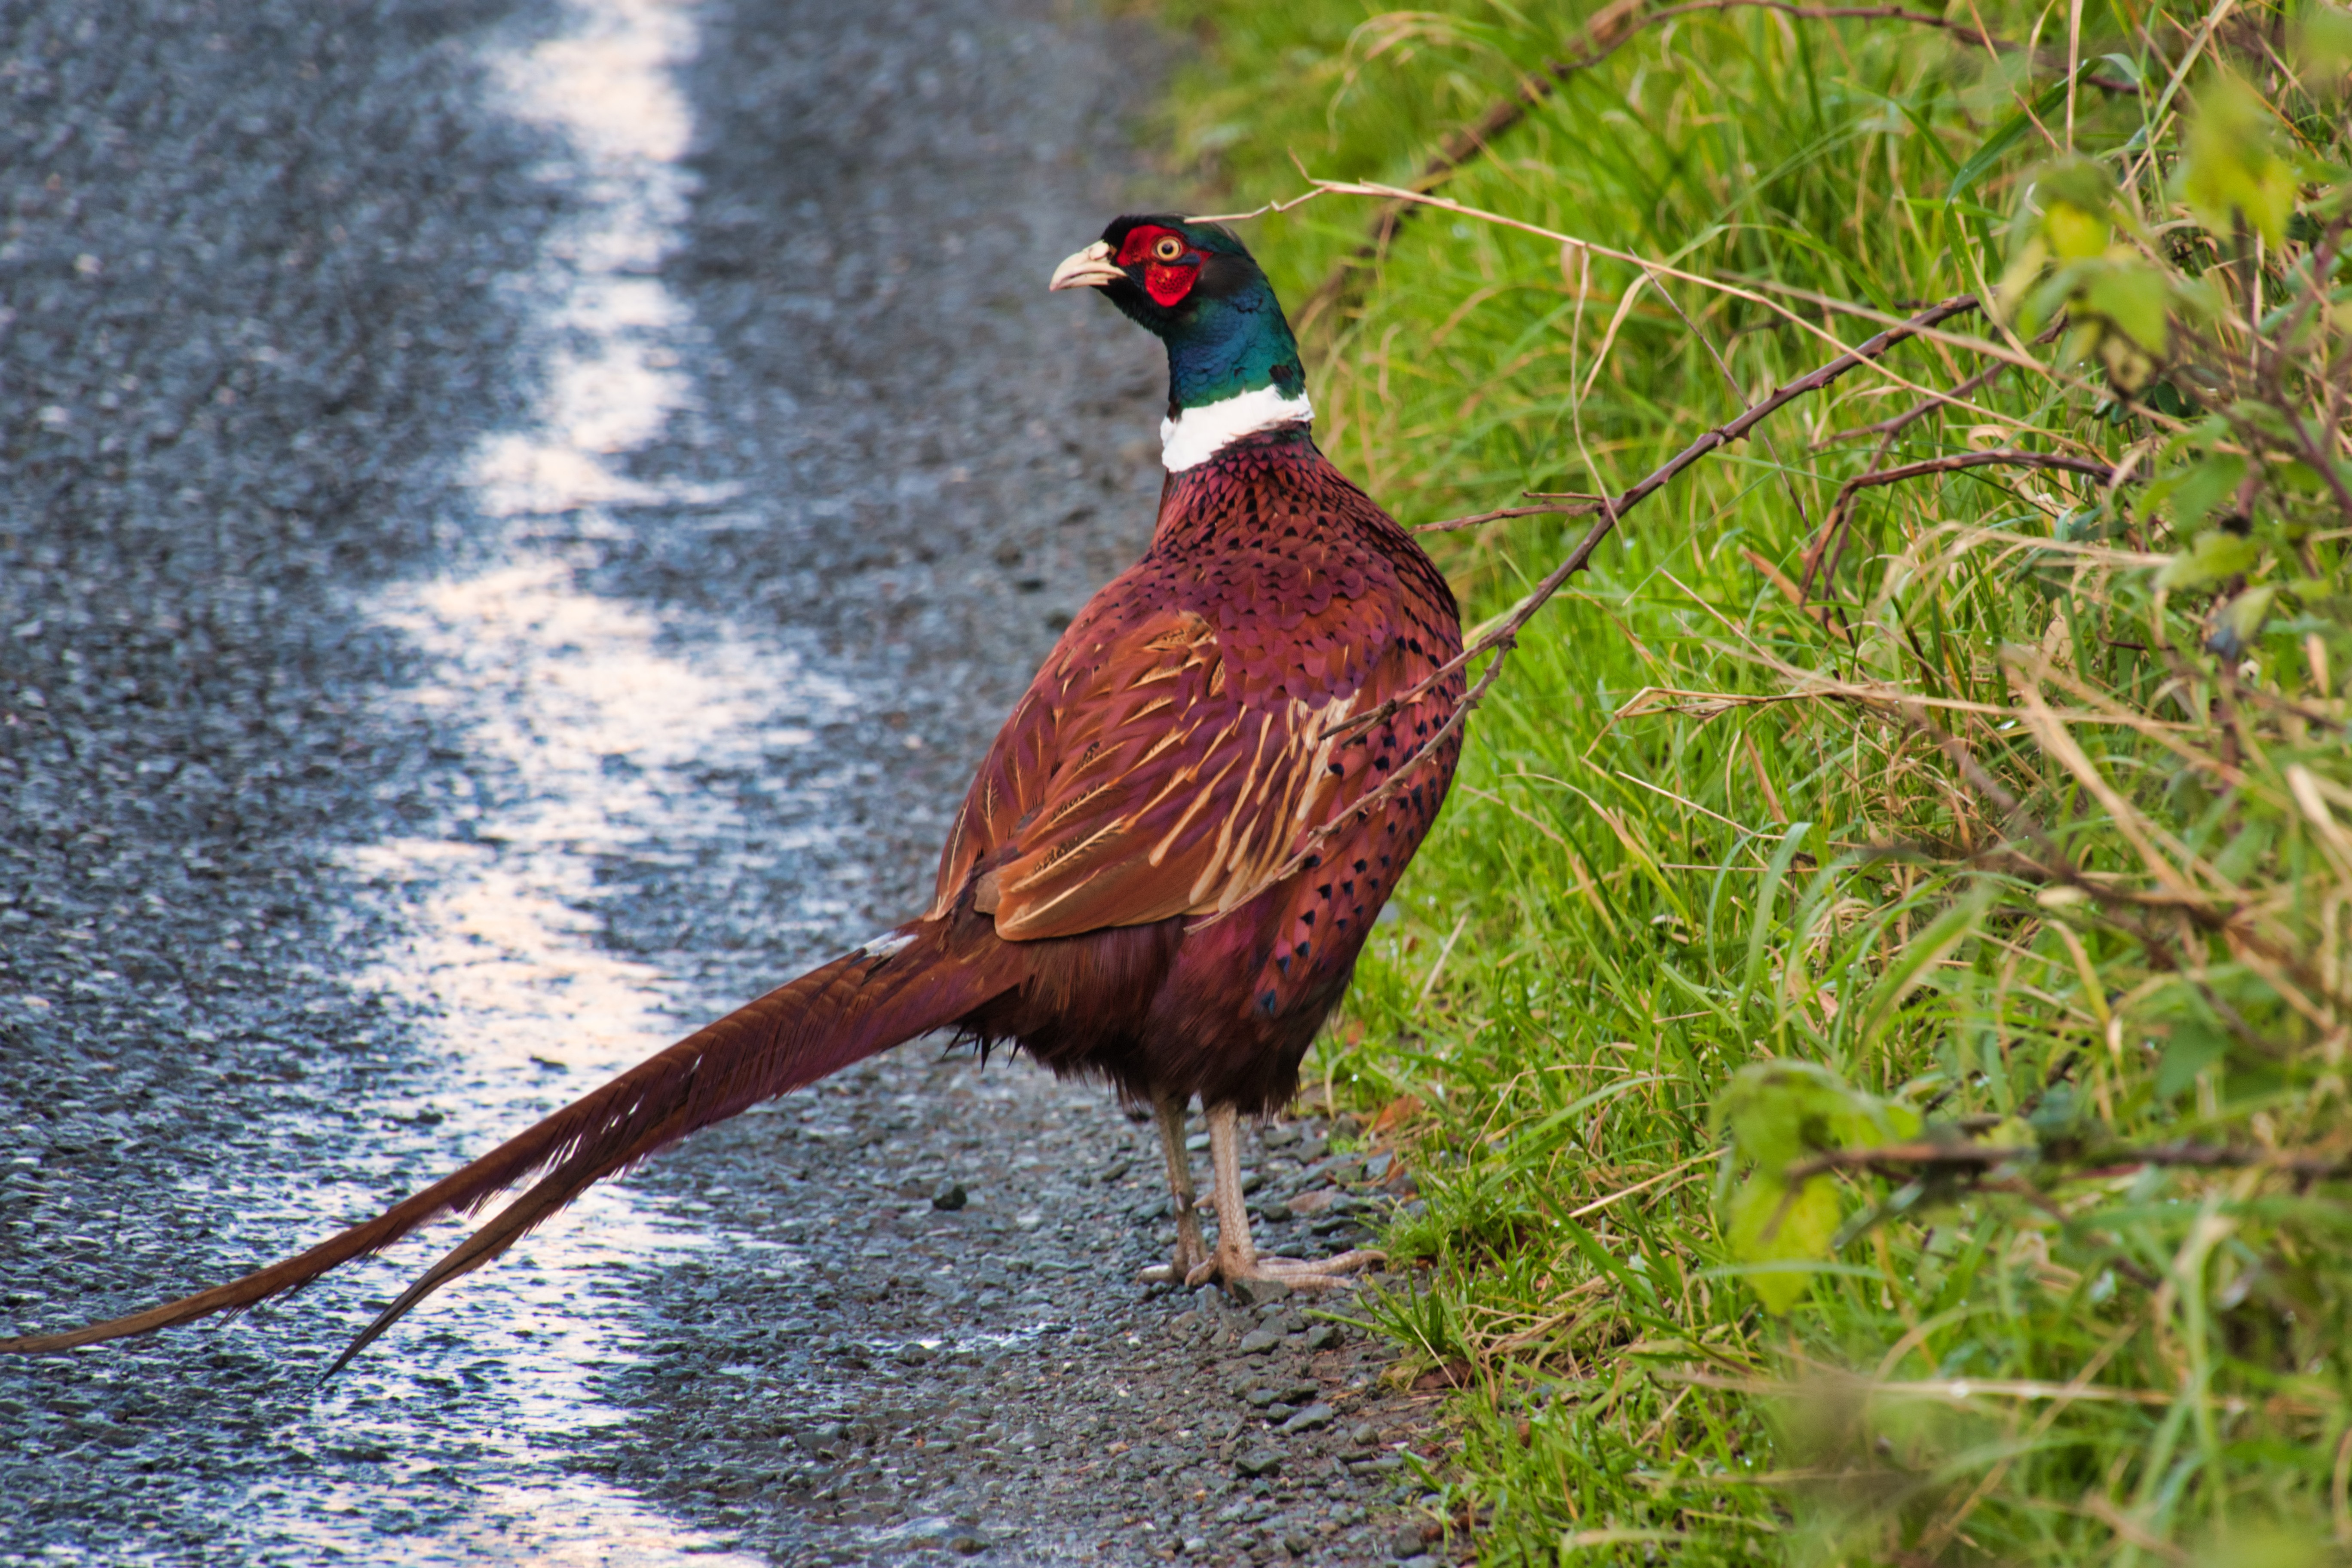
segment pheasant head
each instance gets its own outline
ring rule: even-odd
[[[1298,348],[1269,281],[1239,239],[1220,226],[1169,215],[1123,216],[1111,223],[1099,240],[1066,259],[1053,273],[1050,289],[1093,287],[1165,342],[1170,364],[1170,408],[1162,426],[1163,460],[1172,473],[1198,465],[1244,435],[1312,420]]]

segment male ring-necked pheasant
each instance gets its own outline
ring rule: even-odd
[[[1317,449],[1297,347],[1269,283],[1240,242],[1221,226],[1152,215],[1122,217],[1052,274],[1052,289],[1092,287],[1165,342],[1171,376],[1162,497],[1151,547],[1076,617],[996,738],[947,840],[929,910],[680,1041],[381,1215],[245,1279],[133,1315],[68,1332],[0,1341],[8,1352],[47,1352],[156,1329],[260,1301],[535,1175],[530,1188],[440,1260],[352,1342],[336,1368],[442,1283],[490,1260],[587,1187],[692,1132],[926,1032],[947,1029],[981,1043],[1016,1042],[1057,1074],[1099,1077],[1158,1112],[1177,1210],[1177,1250],[1163,1278],[1336,1285],[1369,1254],[1301,1264],[1256,1255],[1240,1188],[1236,1118],[1284,1104],[1314,1033],[1343,992],[1370,927],[1440,807],[1459,743],[1448,736],[1389,797],[1365,802],[1452,715],[1462,696],[1458,612],[1446,583],[1413,541]],[[1203,1249],[1184,1140],[1184,1109],[1198,1095],[1209,1123],[1218,1234],[1213,1255]]]

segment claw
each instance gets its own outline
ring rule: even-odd
[[[1360,1248],[1327,1259],[1311,1261],[1279,1258],[1258,1257],[1245,1268],[1221,1268],[1213,1276],[1231,1291],[1237,1282],[1254,1280],[1278,1284],[1296,1290],[1313,1291],[1352,1289],[1359,1281],[1349,1276],[1386,1262],[1386,1254],[1376,1250]],[[1188,1284],[1200,1284],[1208,1275],[1197,1270]]]
[[[1159,1119],[1178,1221],[1178,1240],[1171,1264],[1141,1269],[1139,1279],[1149,1284],[1181,1281],[1187,1289],[1215,1281],[1247,1301],[1247,1283],[1254,1280],[1301,1290],[1344,1289],[1356,1283],[1349,1276],[1386,1261],[1385,1253],[1359,1248],[1318,1262],[1260,1256],[1256,1253],[1242,1194],[1237,1144],[1237,1114],[1229,1103],[1206,1108],[1214,1178],[1213,1198],[1218,1219],[1218,1240],[1213,1253],[1203,1245],[1194,1207],[1191,1168],[1185,1146],[1183,1103],[1171,1095],[1159,1100]]]
[[[1309,1261],[1277,1258],[1260,1259],[1261,1266],[1279,1271],[1293,1270],[1315,1274],[1336,1275],[1352,1274],[1387,1263],[1387,1255],[1379,1249],[1353,1249],[1327,1259]]]

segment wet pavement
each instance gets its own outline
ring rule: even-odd
[[[914,908],[969,767],[1068,614],[1141,545],[1156,493],[1160,350],[1097,301],[1045,294],[1045,273],[1140,192],[1131,139],[1167,50],[1147,32],[1045,4],[186,4],[28,3],[0,11],[0,1304],[16,1330],[57,1327],[219,1280],[373,1210],[677,1034]],[[898,1561],[1377,1561],[1412,1552],[1412,1404],[1379,1391],[1370,1348],[1278,1300],[1253,1309],[1129,1283],[1170,1237],[1153,1141],[1098,1091],[915,1046],[691,1141],[435,1299],[330,1387],[313,1384],[343,1339],[458,1232],[449,1226],[239,1320],[0,1368],[0,1563]],[[1293,1251],[1343,1247],[1375,1205],[1314,1122],[1273,1128],[1255,1159],[1273,1235]]]

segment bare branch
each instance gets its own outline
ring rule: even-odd
[[[1897,344],[1948,320],[1979,309],[1975,295],[1959,295],[1935,305],[1904,323],[1890,327],[1756,403],[1730,422],[1708,431],[1628,489],[1592,504],[1601,515],[1570,554],[1491,628],[1422,681],[1360,715],[1328,729],[1318,739],[1339,739],[1372,728],[1433,689],[1473,659],[1490,652],[1499,655],[1440,728],[1399,763],[1389,778],[1349,813],[1308,835],[1286,859],[1232,908],[1297,873],[1346,824],[1401,795],[1418,770],[1460,727],[1471,710],[1493,687],[1521,628],[1575,574],[1586,569],[1593,553],[1627,511],[1663,488],[1701,458],[1745,437],[1772,413],[1830,384],[1855,368],[1879,359]]]
[[[1964,402],[1970,395],[1984,388],[2009,368],[2005,363],[1998,363],[1956,384],[1947,392],[1936,394],[1900,414],[1873,424],[1835,432],[1813,444],[1816,448],[1871,437],[1892,437],[1921,418],[1942,408]]]
[[[1418,525],[1411,531],[1419,534],[1465,529],[1496,521],[1538,515],[1589,515],[1600,510],[1606,498],[1587,498],[1556,504],[1508,508]]]

